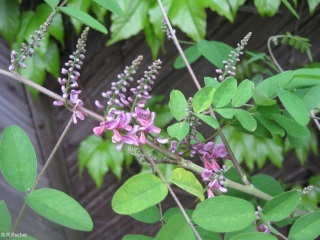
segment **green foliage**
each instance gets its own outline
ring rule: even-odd
[[[289,216],[294,210],[298,205],[300,200],[300,194],[296,191],[288,191],[290,192],[285,192],[275,197],[266,203],[263,208],[262,212],[268,220],[268,221],[275,222],[282,220]]]
[[[252,96],[252,91],[254,87],[254,85],[252,81],[248,80],[243,80],[239,85],[232,100],[232,106],[235,107],[239,107],[245,104]]]
[[[148,207],[150,208],[145,209],[140,212],[129,215],[139,221],[150,224],[158,222],[160,218],[160,213],[158,207],[154,205],[155,206]]]
[[[234,114],[237,119],[242,126],[242,127],[251,132],[255,130],[256,130],[257,126],[257,122],[256,121],[250,113],[244,110],[240,109],[236,109],[235,111],[234,109]]]
[[[112,202],[112,207],[115,212],[119,214],[125,214],[129,215],[132,214],[137,213],[154,205],[162,201],[167,195],[168,191],[166,185],[157,177],[152,174],[145,173],[141,173],[134,176],[127,180],[117,191],[113,197]]]
[[[131,159],[130,157],[126,156],[124,150],[119,151],[110,140],[104,140],[94,135],[91,135],[84,139],[81,143],[79,150],[78,158],[79,162],[79,172],[81,175],[85,166],[87,168],[91,176],[94,180],[97,187],[101,187],[103,180],[104,175],[110,170],[116,175],[119,180],[121,178],[122,166],[125,161],[130,161]]]
[[[209,86],[201,89],[195,94],[192,100],[193,109],[195,113],[199,113],[209,108],[213,102],[215,90],[213,87]]]
[[[250,170],[253,170],[255,162],[258,166],[258,168],[262,168],[268,158],[273,164],[279,167],[283,166],[282,165],[283,159],[283,145],[281,139],[276,136],[274,140],[255,136],[242,133],[232,128],[228,128],[230,129],[224,131],[226,136],[229,141],[230,146],[237,159],[240,163],[243,162],[248,166]]]
[[[195,240],[196,238],[192,230],[186,220],[182,214],[175,214],[174,216],[169,219],[167,223],[163,226],[157,234],[155,238],[155,240]]]
[[[203,121],[213,128],[216,129],[219,127],[219,123],[216,119],[211,116],[203,115],[204,114],[195,113],[196,116]]]
[[[290,32],[286,32],[286,35],[282,36],[281,43],[282,44],[288,44],[298,50],[302,52],[306,52],[307,55],[310,61],[312,62],[311,45],[309,42],[309,39],[301,37],[296,35],[292,35]]]
[[[188,105],[188,103],[182,92],[181,92],[178,90],[173,90],[172,92],[171,90],[170,97],[169,106],[171,114],[172,114],[177,121],[180,121],[186,117],[186,112]]]
[[[167,128],[167,131],[170,136],[177,139],[178,141],[182,141],[189,132],[190,126],[189,128],[189,123],[185,122],[180,122],[172,125]]]
[[[0,160],[1,170],[3,175],[10,185],[17,190],[23,192],[27,192],[33,185],[35,181],[37,173],[37,161],[35,152],[31,142],[25,132],[19,127],[14,125],[5,128],[2,134],[1,140],[0,151]]]
[[[231,6],[228,4],[230,4],[228,0],[208,0],[210,1],[206,1],[206,7],[210,7],[212,11],[216,11],[219,15],[226,17],[230,22],[233,22],[234,20],[234,16],[232,12]]]
[[[177,207],[173,207],[169,209],[164,213],[163,218],[164,221],[167,222],[175,215],[177,214],[181,214],[181,210]],[[193,210],[188,209],[184,209],[188,217],[191,218],[193,213]]]
[[[259,232],[253,232],[249,233],[242,233],[231,238],[229,239],[232,240],[257,240],[255,239],[264,240],[275,240],[279,239],[270,234]]]
[[[280,0],[254,0],[254,3],[259,13],[262,17],[271,17],[275,15],[278,10],[279,7],[281,2]]]
[[[236,91],[237,87],[237,82],[235,78],[229,77],[224,81],[222,82],[215,92],[214,97],[213,95],[213,100],[212,102],[215,108],[220,108],[224,107],[230,102]]]
[[[19,28],[19,21],[16,20],[18,19],[20,13],[18,0],[4,0],[0,1],[0,34],[8,41],[12,43],[14,41]]]
[[[90,27],[105,34],[107,34],[108,31],[107,30],[104,26],[92,17],[86,13],[78,9],[70,7],[61,7],[60,10],[61,11],[66,14],[80,21]]]
[[[193,45],[184,50],[184,53],[187,59],[189,64],[191,64],[200,58],[202,54],[199,52],[198,48],[198,44],[194,44],[196,45]],[[176,58],[176,59],[174,63],[174,68],[176,69],[180,69],[185,67],[186,66],[185,63],[180,55]]]
[[[309,10],[310,15],[313,15],[315,11],[315,10],[320,3],[320,0],[308,0]]]
[[[224,240],[229,240],[236,236],[241,235],[244,233],[255,233],[257,229],[257,226],[254,224],[252,224],[247,227],[238,231],[230,232],[231,233],[226,233],[224,236]]]
[[[312,240],[316,238],[320,235],[320,212],[314,212],[303,216],[296,221],[291,228],[289,234],[289,238],[295,239],[298,240]]]
[[[180,188],[191,194],[197,196],[202,202],[205,198],[203,191],[204,192],[203,188],[201,184],[194,175],[193,173],[182,168],[176,168],[172,173],[169,180],[171,182],[178,186]]]
[[[93,223],[90,216],[82,206],[76,201],[72,198],[66,194],[60,191],[52,189],[47,188],[43,188],[32,192],[26,196],[26,203],[35,211],[46,218],[52,221],[67,227],[70,228],[83,231],[91,231],[93,227]]]
[[[12,223],[10,214],[6,205],[4,201],[1,200],[0,203],[0,217],[1,215],[0,222],[0,232],[3,233],[10,233],[12,228]],[[0,239],[2,239],[2,237],[0,234]]]
[[[114,13],[120,16],[125,16],[124,12],[123,11],[117,2],[118,1],[112,0],[95,0],[93,1],[97,3],[106,9],[109,10]]]
[[[256,218],[254,208],[252,204],[242,199],[233,197],[225,196],[218,196],[213,198],[207,199],[198,205],[194,212],[192,216],[192,220],[201,227],[207,230],[215,232],[231,232],[239,230],[245,228],[251,224]]]
[[[45,2],[53,8],[57,7],[60,1],[58,0],[45,0]]]
[[[136,234],[129,234],[131,235],[127,235],[122,238],[122,240],[151,240],[155,238],[153,238],[148,236]]]

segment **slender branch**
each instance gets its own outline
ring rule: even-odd
[[[283,72],[283,70],[277,61],[273,54],[271,46],[271,42],[272,40],[280,37],[284,37],[286,35],[277,35],[279,36],[274,36],[269,38],[267,42],[267,47],[270,55],[272,59],[272,60],[278,69],[282,72]]]
[[[166,149],[160,145],[160,146],[155,144],[148,140],[146,140],[146,145],[156,150],[171,159],[175,160],[176,164],[180,165],[179,166],[190,170],[193,171],[199,175],[205,170],[201,167],[193,163],[192,161],[181,158]],[[13,73],[0,69],[0,74],[2,74],[12,78],[24,84],[34,88],[39,91],[48,96],[57,100],[63,99],[62,98],[62,97],[43,87],[23,77],[17,73]],[[84,112],[90,117],[100,122],[104,121],[104,117],[87,109],[83,107],[79,109],[83,112]],[[233,188],[234,186],[236,190],[242,191],[244,189],[242,188],[237,188],[238,186],[242,186],[241,184],[237,185],[236,184],[232,184],[232,181],[228,180],[229,184],[229,187]],[[251,194],[255,196],[257,195],[253,194]],[[247,192],[250,194],[252,193]]]
[[[184,53],[175,34],[175,32],[172,27],[165,10],[164,8],[161,0],[158,0],[158,3],[162,12],[163,16],[164,19],[167,25],[171,35],[171,37],[175,45],[187,68],[193,80],[193,81],[198,89],[200,91],[201,87],[187,59],[186,58]],[[227,150],[231,157],[231,161],[232,161],[234,165],[244,184],[249,184],[249,183],[246,177],[242,172],[241,168],[232,151],[228,143],[224,134],[220,129],[220,127],[218,128],[219,134]],[[212,108],[210,108],[210,115],[215,118]]]
[[[161,0],[158,0],[158,3],[162,12],[163,16],[168,27],[174,43],[182,58],[185,63],[191,77],[197,88],[200,90],[201,88],[200,84],[195,75],[184,53],[181,47],[173,29],[169,20]]]
[[[73,118],[71,117],[67,125],[62,133],[53,149],[48,158],[44,166],[38,176],[33,186],[28,192],[28,194],[32,193],[35,189],[39,183],[45,172],[52,161],[55,154],[58,149],[61,145],[62,142],[71,126],[73,122]],[[20,211],[16,221],[12,229],[12,232],[15,232],[18,225],[19,224],[24,213],[26,208],[26,203],[25,201]]]
[[[166,186],[168,189],[174,200],[178,206],[184,217],[191,228],[196,236],[198,240],[202,240],[202,239],[198,232],[195,228],[191,220],[187,214],[179,200],[175,194],[171,187],[167,182],[163,175],[157,166],[149,155],[145,148],[142,146],[140,146],[140,148],[144,154],[148,161],[152,166],[162,181]]]

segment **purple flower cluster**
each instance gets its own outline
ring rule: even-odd
[[[44,24],[40,26],[40,30],[35,30],[35,36],[31,35],[30,37],[31,39],[30,44],[28,44],[22,43],[22,48],[20,49],[21,55],[19,55],[16,51],[12,51],[11,54],[11,65],[9,66],[9,70],[12,71],[17,70],[17,67],[27,68],[24,62],[25,60],[29,55],[31,58],[35,51],[34,49],[36,46],[40,48],[40,44],[41,40],[45,37],[47,31],[53,20],[53,18],[56,13],[54,10],[54,12],[50,14],[50,15]]]
[[[133,113],[126,113],[122,110],[110,109],[106,117],[106,121],[100,123],[100,126],[94,128],[93,131],[95,135],[100,136],[104,131],[109,130],[113,130],[112,143],[120,143],[116,148],[120,150],[123,146],[124,143],[131,145],[139,146],[139,144],[146,144],[146,134],[150,133],[159,134],[162,130],[154,125],[154,121],[156,114],[148,109],[145,110],[138,107],[136,107]],[[166,143],[167,139],[159,139],[159,143]]]
[[[62,96],[64,99],[64,101],[55,101],[52,103],[56,106],[65,106],[70,109],[69,104],[73,107],[69,110],[72,110],[73,114],[73,120],[76,125],[77,119],[84,120],[84,114],[79,108],[83,106],[83,101],[78,97],[82,90],[75,90],[79,87],[77,81],[80,75],[80,70],[83,63],[83,59],[85,58],[85,54],[86,50],[85,49],[87,37],[89,30],[88,26],[83,32],[80,37],[76,46],[77,50],[70,56],[70,60],[64,64],[67,68],[61,68],[61,74],[66,75],[66,77],[60,78],[59,76],[58,80],[61,85]]]
[[[124,106],[131,108],[132,111],[136,106],[140,108],[144,108],[147,101],[152,97],[148,94],[151,90],[151,85],[153,85],[156,77],[155,75],[158,74],[158,71],[161,67],[162,62],[160,60],[156,60],[152,65],[148,67],[149,71],[144,71],[144,77],[137,81],[138,85],[137,87],[132,87],[129,89],[131,81],[132,83],[134,79],[131,75],[135,73],[143,58],[144,57],[140,56],[133,61],[130,67],[126,66],[126,67],[123,73],[118,75],[118,82],[111,82],[111,91],[103,92],[102,95],[103,97],[108,99],[107,104],[108,107],[105,107],[100,101],[96,100],[95,103],[96,106],[104,111],[105,117],[113,105],[116,105],[121,108],[126,107]],[[133,96],[126,97],[125,94],[129,90]]]
[[[239,45],[239,43],[238,42],[237,47],[237,48],[229,54],[229,59],[224,61],[223,60],[224,68],[225,69],[216,69],[216,72],[221,75],[218,78],[219,81],[223,81],[229,74],[229,76],[233,76],[237,73],[235,73],[236,67],[235,68],[236,63],[240,61],[239,57],[243,54],[242,50],[243,50],[245,46],[248,42],[252,34],[250,31],[244,38]]]
[[[208,182],[208,187],[207,191],[208,195],[208,198],[214,197],[214,195],[213,190],[217,189],[221,191],[222,192],[227,192],[227,189],[222,186],[224,186],[225,178],[220,174],[221,170],[221,169],[217,161],[218,158],[226,158],[227,156],[227,152],[225,148],[224,144],[220,144],[216,145],[215,144],[214,142],[209,142],[206,144],[202,145],[202,147],[197,151],[202,154],[201,161],[202,159],[205,169],[202,173],[202,177],[203,181]]]

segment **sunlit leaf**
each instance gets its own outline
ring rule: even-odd
[[[75,200],[63,192],[54,189],[46,188],[42,188],[32,192],[26,196],[26,203],[35,211],[39,214],[46,218],[50,220],[66,227],[78,230],[85,231],[91,231],[93,227],[93,223],[91,217],[83,207]]]

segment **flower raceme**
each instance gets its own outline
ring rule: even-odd
[[[159,134],[162,130],[154,125],[154,121],[156,114],[155,112],[152,112],[148,109],[145,110],[138,107],[136,107],[134,113],[126,113],[122,110],[117,110],[113,108],[109,110],[109,112],[106,117],[106,121],[100,123],[100,126],[93,128],[94,135],[100,136],[104,131],[111,130],[113,131],[112,142],[115,143],[120,143],[116,148],[120,150],[123,146],[124,143],[131,145],[139,146],[139,144],[146,144],[146,134],[151,133]],[[159,139],[159,143],[166,143],[165,139]]]

